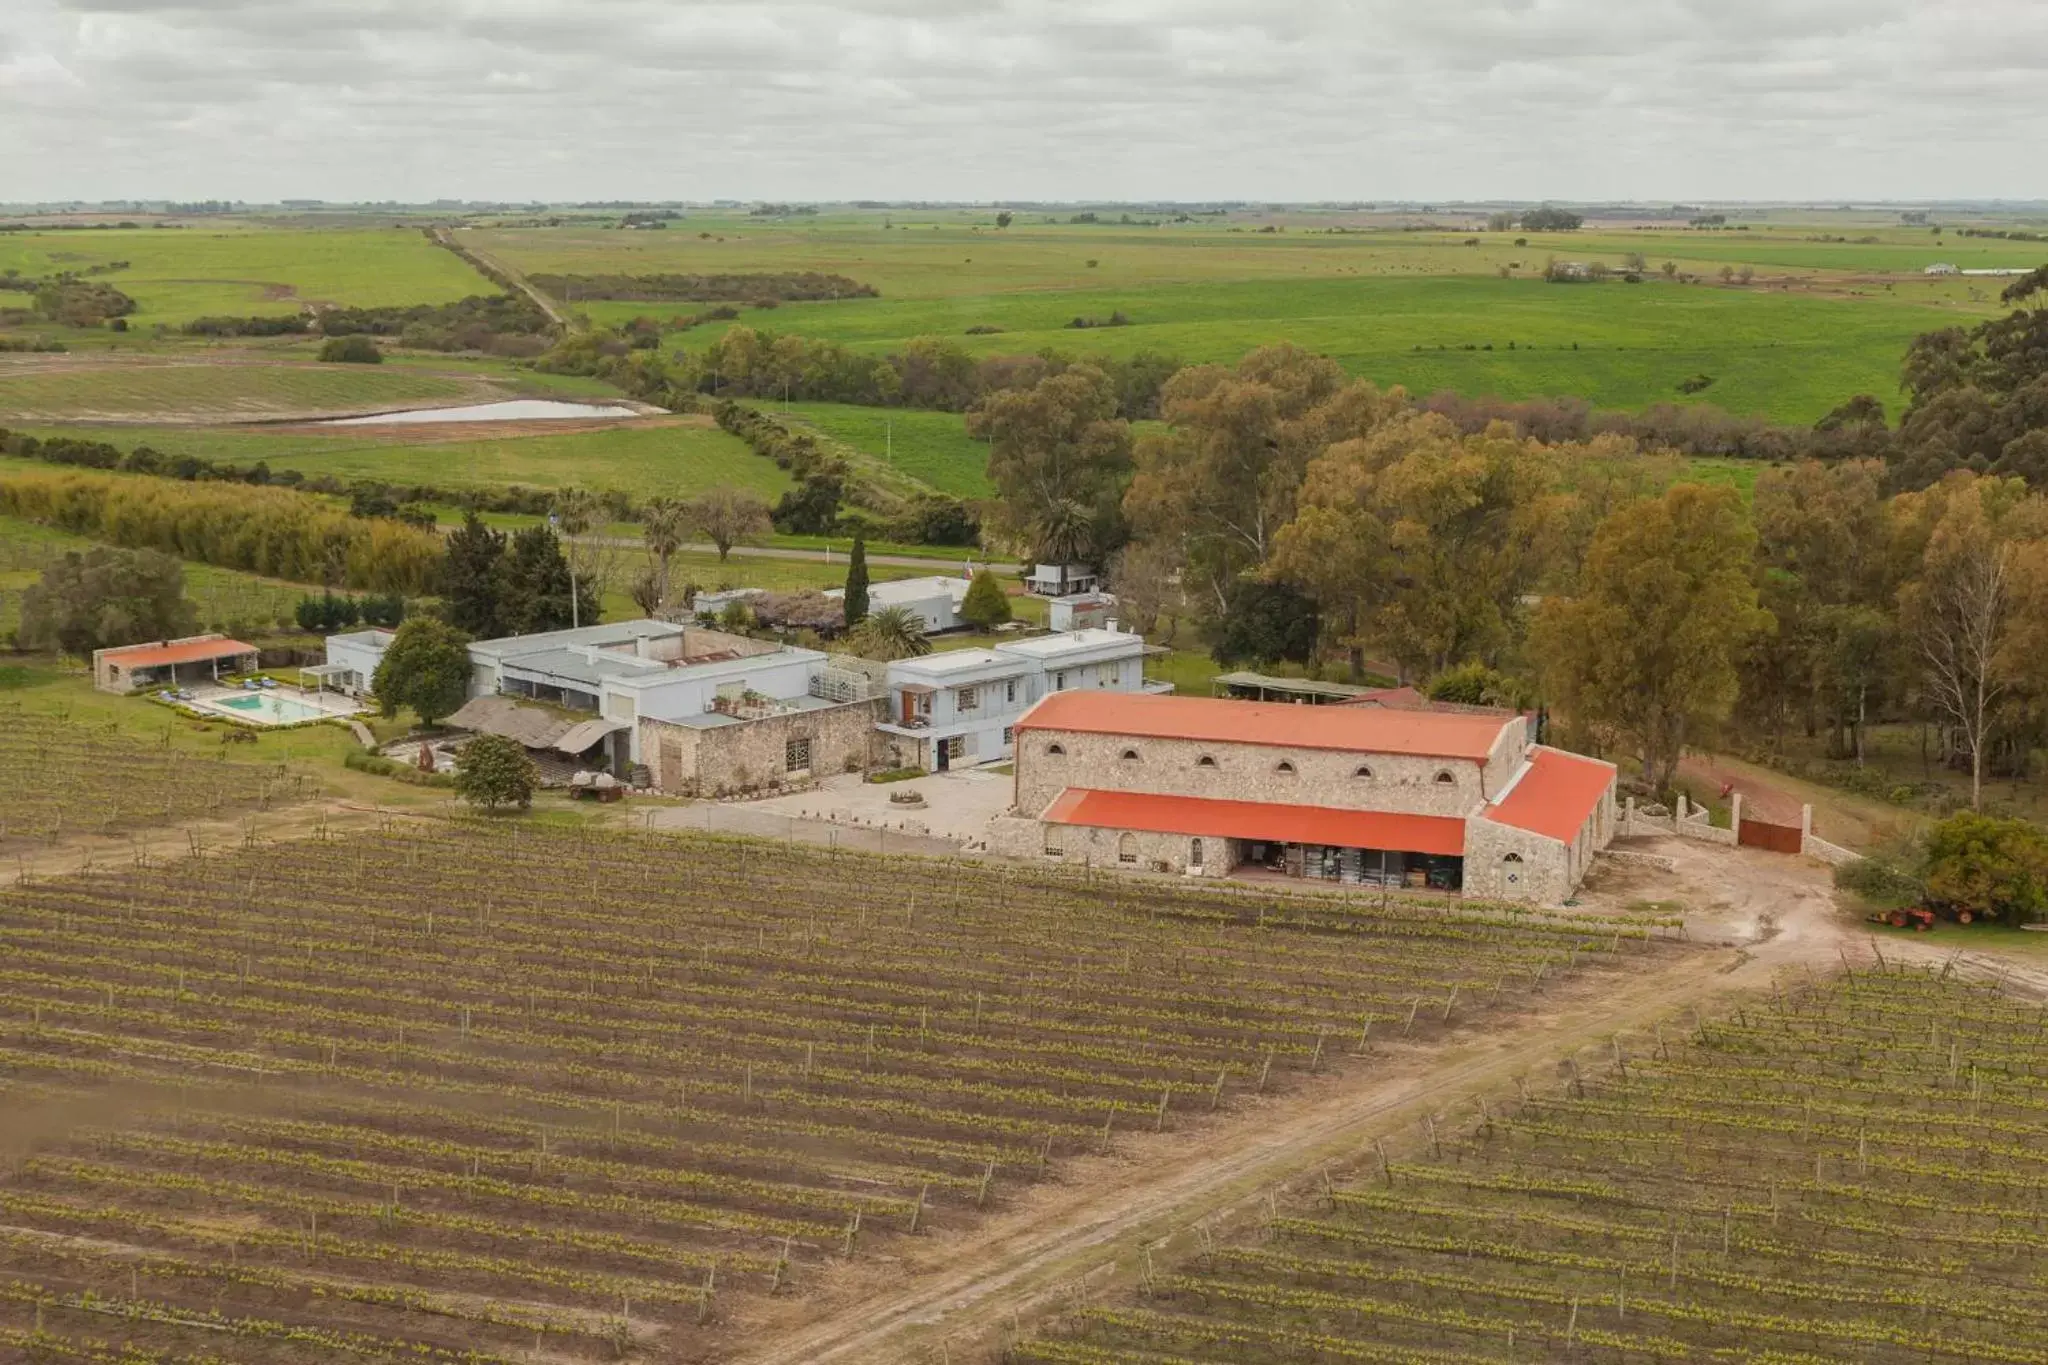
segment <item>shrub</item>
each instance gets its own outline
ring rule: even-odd
[[[333,337],[323,343],[317,357],[321,362],[362,364],[380,364],[384,358],[383,352],[368,335],[352,334],[344,336]]]
[[[484,734],[476,736],[459,750],[456,757],[455,790],[464,801],[487,810],[507,805],[523,809],[529,807],[540,780],[539,767],[518,742],[501,736]]]
[[[984,568],[976,573],[963,600],[959,615],[968,623],[983,631],[1012,619],[1012,607],[1000,582],[991,570]]]

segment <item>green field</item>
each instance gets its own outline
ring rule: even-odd
[[[1284,339],[1335,356],[1353,372],[1383,383],[1513,397],[1574,394],[1609,408],[1694,400],[1804,423],[1858,391],[1895,401],[1899,358],[1914,334],[1996,312],[1996,279],[1921,276],[1935,260],[1972,268],[2038,265],[2048,247],[1989,239],[1932,239],[1924,229],[1870,226],[1841,233],[1877,241],[1820,242],[1813,224],[1763,224],[1745,233],[1654,230],[1538,235],[1516,248],[1514,233],[1327,231],[1339,218],[1296,215],[1270,236],[1245,221],[1135,227],[1046,224],[1033,214],[1000,232],[964,213],[883,226],[887,214],[826,215],[797,226],[707,216],[697,231],[625,234],[582,228],[476,231],[472,239],[525,271],[586,272],[831,270],[877,286],[883,297],[743,310],[741,323],[882,351],[920,335],[950,336],[975,353],[1029,353],[1049,346],[1086,355],[1160,351],[1191,361],[1231,361],[1255,345]],[[1619,264],[1631,250],[1644,254],[1651,272],[1643,284],[1546,285],[1538,277],[1549,258]],[[580,305],[598,322],[693,311],[692,305],[604,302]],[[1122,310],[1132,326],[1073,330],[1074,317],[1102,319]],[[1720,284],[1722,264],[1752,267],[1752,284]],[[698,348],[718,333],[712,324],[679,335],[675,344]],[[1703,373],[1715,383],[1689,400],[1676,386]],[[1666,259],[1697,283],[1666,281],[1657,269]],[[996,334],[966,336],[972,326],[1001,327]]]
[[[762,402],[763,410],[790,418],[794,427],[806,426],[872,456],[940,492],[971,499],[990,497],[994,491],[986,476],[987,446],[968,436],[961,414],[910,409],[883,409],[843,404],[808,402],[780,403]]]
[[[392,306],[451,301],[496,289],[453,254],[432,244],[417,230],[382,228],[310,231],[275,229],[237,223],[233,226],[11,234],[0,235],[0,272],[11,267],[32,278],[124,260],[130,267],[95,277],[138,300],[138,310],[129,320],[131,327],[175,326],[205,315],[280,315],[294,313],[310,302],[351,306]]]
[[[308,475],[461,488],[501,487],[516,484],[542,488],[575,486],[628,492],[637,498],[659,495],[686,496],[720,485],[749,489],[771,502],[791,485],[785,472],[734,437],[712,426],[675,424],[625,425],[594,431],[523,434],[467,440],[424,441],[376,434],[377,428],[337,428],[331,433],[190,427],[41,427],[34,434],[106,440],[124,449],[146,444],[170,456],[189,455],[246,465],[265,460],[273,470],[296,470]]]
[[[216,363],[202,360],[115,362],[81,357],[58,364],[0,364],[0,423],[168,420],[223,422],[331,412],[370,411],[413,404],[503,397],[476,376],[439,373],[409,367],[278,363]]]

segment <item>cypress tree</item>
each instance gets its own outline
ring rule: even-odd
[[[580,617],[588,625],[601,620],[595,594],[588,583],[572,586],[570,570],[557,536],[549,526],[539,525],[520,530],[512,538],[505,568],[500,625],[506,634],[530,634],[569,628],[572,623],[571,593],[581,590]]]
[[[848,628],[857,625],[869,615],[869,577],[863,535],[856,533],[849,559],[844,598],[844,621]]]
[[[472,509],[460,527],[448,537],[444,575],[444,595],[449,623],[476,638],[494,638],[505,634],[500,598],[504,588],[506,535],[483,524]]]

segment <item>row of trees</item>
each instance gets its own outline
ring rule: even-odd
[[[27,471],[0,475],[0,512],[119,546],[153,549],[182,559],[300,582],[323,583],[367,591],[415,596],[433,592],[443,558],[440,538],[433,532],[391,520],[358,518],[318,497],[281,489],[183,482],[76,471]]]

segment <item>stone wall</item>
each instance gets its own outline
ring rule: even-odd
[[[1016,810],[1026,815],[1042,812],[1063,789],[1074,787],[1402,813],[1464,816],[1478,809],[1507,783],[1526,747],[1519,718],[1488,762],[1246,744],[1218,744],[1033,728],[1020,733],[1016,756]]]
[[[1566,898],[1577,884],[1581,868],[1575,865],[1574,849],[1542,835],[1482,818],[1466,822],[1463,894],[1475,898],[1555,904]]]
[[[1722,828],[1711,825],[1711,812],[1707,807],[1691,806],[1682,793],[1678,797],[1678,808],[1654,815],[1641,808],[1634,797],[1627,798],[1616,832],[1623,836],[1669,835],[1733,847],[1738,843],[1738,832],[1741,816],[1741,795],[1733,796],[1730,827]]]
[[[1237,863],[1236,841],[1216,838],[1193,839],[1183,835],[1045,823],[1024,817],[999,817],[989,825],[988,851],[1003,856],[1061,865],[1213,876],[1226,875]],[[1191,862],[1197,841],[1202,846],[1202,864],[1196,868]]]
[[[885,700],[878,698],[823,708],[795,711],[727,725],[700,727],[653,719],[639,721],[640,751],[658,789],[671,795],[714,797],[807,786],[824,776],[873,767],[877,756],[875,723],[882,717]],[[787,766],[789,744],[797,739],[810,742],[810,767],[792,771]]]

